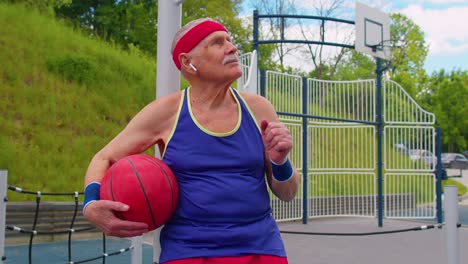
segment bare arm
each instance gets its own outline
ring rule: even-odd
[[[87,171],[85,179],[85,184],[94,181],[100,181],[108,168],[116,161],[128,155],[139,153],[143,152],[158,142],[158,126],[157,113],[155,116],[151,116],[152,112],[156,112],[156,107],[150,105],[137,114],[120,133],[93,157]]]
[[[118,160],[126,156],[143,152],[156,144],[162,149],[173,125],[180,96],[179,94],[174,94],[154,101],[141,110],[128,124],[123,130],[102,149],[94,155],[88,167],[85,178],[85,186],[92,182],[100,182],[111,165]],[[113,211],[124,211],[128,210],[128,206],[118,202],[106,201],[98,201],[89,204],[84,211],[85,217],[93,223],[106,234],[116,236],[133,236],[140,235],[146,231],[147,225],[142,223],[123,221],[115,217]]]
[[[290,201],[295,198],[300,182],[300,176],[292,162],[291,163],[293,170],[293,176],[285,181],[277,181],[274,176],[273,178],[271,161],[280,164],[288,157],[292,147],[292,139],[288,130],[280,121],[271,103],[263,97],[257,95],[242,93],[243,98],[244,97],[256,118],[257,123],[261,125],[262,136],[265,147],[265,164],[267,181],[272,192],[280,199],[286,201]]]

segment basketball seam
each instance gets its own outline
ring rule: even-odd
[[[142,189],[147,205],[148,208],[150,212],[151,217],[154,227],[157,227],[156,221],[155,220],[153,211],[144,187],[139,174],[131,160],[128,158],[125,159],[128,161],[132,168],[140,185],[141,190]]]
[[[111,170],[109,179],[110,189],[111,196],[113,201],[116,201],[113,190],[113,181],[114,171],[115,167],[112,167]]]
[[[111,171],[109,177],[109,186],[110,184],[109,191],[113,202],[118,200],[116,199],[113,191],[113,179],[115,175],[114,176],[115,168],[116,167],[110,167]],[[114,212],[115,215],[120,218],[124,218],[122,213],[120,212]]]
[[[145,157],[147,160],[156,165],[159,166],[162,171],[163,171],[164,175],[165,176],[171,190],[171,206],[172,212],[175,208],[174,195],[174,192],[173,187],[168,174],[164,168],[164,167],[159,164],[153,160],[146,157]]]

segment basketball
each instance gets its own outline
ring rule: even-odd
[[[169,167],[160,160],[152,156],[141,154],[137,154],[128,156],[119,160],[108,169],[101,183],[100,194],[100,199],[116,201],[129,205],[129,210],[125,212],[119,212],[115,215],[124,220],[148,223],[148,231],[156,229],[165,224],[175,211],[178,199],[178,187],[175,176]]]

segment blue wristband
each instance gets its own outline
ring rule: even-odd
[[[283,164],[279,165],[271,161],[272,165],[272,171],[274,178],[278,181],[282,182],[287,181],[293,176],[294,172],[294,171],[290,162],[289,159],[286,159],[286,160]]]
[[[100,198],[100,183],[95,181],[90,183],[85,187],[84,194],[83,211],[83,215],[87,206],[88,205],[93,202],[98,201]]]

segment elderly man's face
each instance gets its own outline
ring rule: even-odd
[[[225,78],[228,80],[234,80],[240,77],[242,73],[238,60],[237,49],[231,41],[231,37],[228,32],[216,31],[209,35],[194,48],[194,53],[193,62],[201,72],[207,71],[210,77],[217,78]]]

